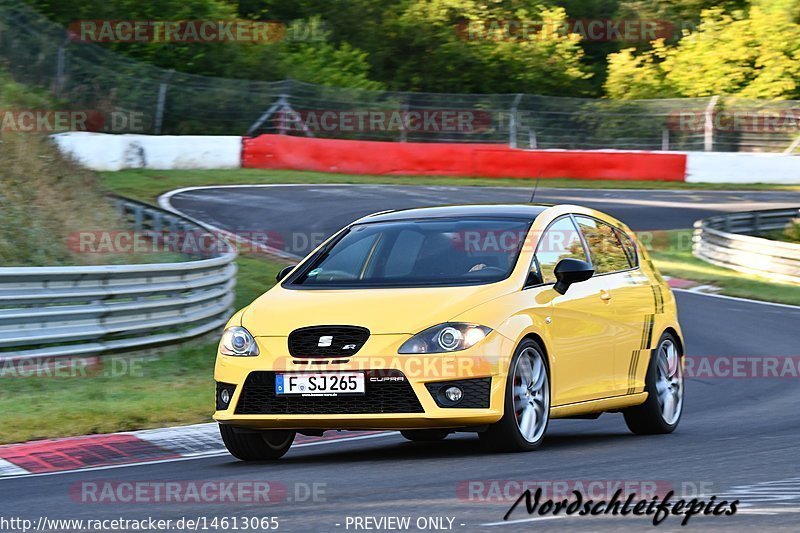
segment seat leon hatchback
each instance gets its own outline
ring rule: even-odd
[[[320,435],[326,430],[396,429],[411,441],[439,440],[454,432],[475,432],[490,450],[529,451],[541,445],[551,418],[594,418],[605,412],[621,412],[629,429],[638,434],[670,433],[678,426],[683,406],[683,342],[673,294],[632,232],[624,224],[598,211],[571,205],[466,205],[422,208],[379,213],[361,218],[333,235],[297,265],[283,269],[276,285],[231,318],[222,336],[216,361],[216,418],[227,450],[242,460],[276,459],[287,452],[297,434]]]

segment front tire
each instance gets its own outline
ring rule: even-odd
[[[234,427],[220,423],[219,428],[222,439],[228,451],[235,457],[244,461],[257,461],[274,460],[283,456],[290,449],[295,437],[295,432],[283,430],[269,430],[254,432],[237,431]]]
[[[677,341],[670,333],[664,333],[659,341],[658,347],[652,353],[648,367],[645,383],[645,390],[649,394],[644,404],[629,408],[623,411],[626,424],[631,431],[636,434],[665,434],[672,433],[678,426],[682,413],[684,380],[682,363]]]
[[[535,450],[542,443],[549,421],[550,399],[551,394],[547,361],[544,351],[538,343],[530,339],[525,339],[518,347],[510,364],[505,393],[504,415],[497,423],[493,424],[484,432],[479,434],[483,444],[493,451],[510,452],[521,452]]]

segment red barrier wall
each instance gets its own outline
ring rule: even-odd
[[[242,166],[246,168],[288,169],[355,174],[467,176],[527,178],[531,177],[630,180],[684,181],[686,169],[686,155],[676,153],[607,151],[517,150],[502,145],[479,144],[408,143],[319,139],[278,135],[264,135],[254,138],[245,138],[243,142]]]

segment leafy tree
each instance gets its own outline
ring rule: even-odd
[[[663,38],[653,42],[652,48],[636,56],[634,48],[624,49],[617,53],[610,55],[608,65],[608,74],[605,86],[607,96],[612,98],[640,99],[669,97],[675,95],[676,90],[667,79],[666,72],[662,65],[665,59],[667,51]]]
[[[297,21],[289,27],[287,34],[292,35],[306,30],[296,30],[297,26],[313,29],[309,32],[315,35],[314,40],[288,40],[281,43],[276,47],[276,54],[281,77],[312,83],[360,89],[381,90],[384,84],[369,79],[369,66],[366,53],[345,42],[337,46],[329,41],[329,32],[323,30],[320,19],[314,18],[309,21]]]
[[[624,50],[610,57],[606,93],[613,98],[633,98],[673,96],[698,97],[721,94],[750,98],[800,98],[800,25],[797,20],[798,12],[791,8],[800,5],[796,0],[760,2],[752,6],[748,12],[738,11],[728,14],[718,7],[703,12],[702,21],[696,32],[688,33],[674,47],[666,47],[663,42],[656,42],[650,51],[637,55],[631,50]]]
[[[301,81],[350,87],[380,88],[381,84],[368,80],[369,65],[366,53],[345,42],[338,45],[329,42],[331,36],[318,16],[304,20],[292,20],[286,33],[287,38],[276,43],[242,42],[183,43],[167,42],[133,42],[111,43],[105,45],[122,54],[164,68],[201,75],[271,81],[290,77]],[[52,19],[67,27],[74,20],[242,20],[234,3],[221,0],[152,0],[145,2],[133,0],[28,0],[38,9]],[[247,15],[255,19],[271,19],[265,11]]]
[[[583,56],[579,36],[548,31],[513,31],[508,22],[546,21],[546,28],[557,27],[566,20],[566,12],[561,8],[549,8],[533,2],[515,2],[511,8],[500,2],[487,3],[473,0],[410,0],[404,4],[397,4],[395,13],[386,16],[383,45],[375,51],[375,58],[392,77],[386,80],[393,87],[420,91],[496,93],[526,92],[540,94],[563,94],[566,88],[573,93],[581,93],[587,89],[588,70],[581,61]],[[466,31],[459,32],[459,23]]]

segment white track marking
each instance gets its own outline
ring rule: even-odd
[[[677,291],[689,293],[695,295],[709,297],[719,298],[747,303],[773,306],[795,310],[800,310],[800,306],[796,306],[788,304],[756,300],[713,293],[698,292],[690,289],[672,288],[672,291]]]
[[[197,454],[189,456],[145,462],[140,462],[115,465],[110,465],[72,470],[54,472],[34,473],[19,475],[10,475],[0,476],[0,482],[7,480],[35,477],[70,474],[133,467],[194,460],[229,455],[227,451],[212,451],[210,452]],[[350,442],[397,435],[397,432],[389,432],[372,434],[311,442],[293,445],[291,449],[346,442]]]
[[[138,431],[129,433],[141,439],[160,447],[178,453],[182,456],[201,455],[215,452],[226,451],[219,432],[218,424],[214,423],[200,424]]]
[[[226,234],[234,235],[237,240],[252,246],[256,249],[261,249],[271,254],[297,261],[302,260],[302,256],[288,252],[247,239],[207,222],[201,220],[184,213],[172,206],[170,200],[173,195],[183,192],[187,192],[195,190],[219,188],[226,188],[249,187],[245,185],[226,185],[222,186],[186,187],[167,192],[158,197],[158,203],[161,208],[165,210],[179,215],[197,224],[213,233]],[[261,185],[265,187],[277,185]],[[298,186],[302,184],[291,184],[294,186]]]
[[[540,517],[535,517],[524,519],[494,522],[479,524],[482,526],[489,527],[494,526],[498,526],[518,524],[532,522],[563,518],[566,516],[542,516]]]
[[[27,471],[8,461],[0,458],[0,479],[6,476],[14,476],[19,477],[19,476],[27,474]]]

